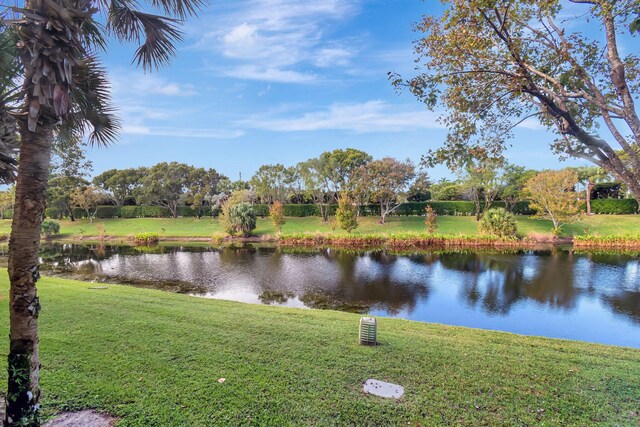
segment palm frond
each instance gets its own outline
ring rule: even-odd
[[[19,150],[18,125],[15,117],[12,113],[12,107],[18,98],[20,87],[17,81],[21,71],[20,64],[17,59],[16,44],[17,39],[15,32],[0,20],[0,184],[7,184],[15,181],[17,170],[17,157]]]
[[[70,95],[73,108],[66,120],[57,128],[58,138],[72,140],[81,139],[87,135],[91,144],[107,145],[115,141],[121,125],[114,108],[111,104],[110,88],[106,71],[101,65],[95,56],[90,55],[74,68],[73,85]]]
[[[14,182],[17,174],[17,160],[20,142],[18,134],[18,125],[15,116],[12,115],[8,108],[4,107],[2,99],[0,97],[0,184],[7,184]]]
[[[139,42],[144,39],[144,41],[135,52],[133,61],[146,70],[157,68],[168,64],[176,51],[175,44],[183,39],[178,27],[179,21],[172,18],[146,13],[136,10],[137,4],[134,0],[112,0],[108,20],[107,28],[119,39],[126,42],[132,41]]]
[[[193,16],[197,14],[207,2],[202,0],[151,0],[152,7],[161,8],[167,16],[173,16],[183,20],[189,16]]]

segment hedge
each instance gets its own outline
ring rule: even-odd
[[[634,199],[596,199],[591,201],[591,209],[593,214],[634,214],[638,213],[638,202]]]
[[[401,205],[390,215],[401,216],[423,216],[427,205],[431,206],[437,215],[448,216],[470,216],[475,214],[475,204],[471,201],[429,201],[425,202],[409,202]],[[167,207],[142,205],[140,206],[100,206],[95,217],[101,219],[110,218],[169,218],[173,215]],[[593,214],[633,214],[638,213],[638,202],[634,199],[596,199],[591,201]],[[321,216],[318,206],[314,204],[284,204],[285,217],[308,217]],[[532,215],[536,212],[530,208],[529,201],[515,203],[512,213],[516,215]],[[360,206],[360,216],[380,216],[380,206],[375,204]],[[196,211],[190,206],[182,206],[177,209],[179,217],[196,217]],[[252,206],[257,216],[264,217],[268,216],[269,205],[263,204],[256,204]],[[55,208],[46,208],[45,217],[59,219],[59,210]],[[85,210],[74,208],[73,213],[75,218],[86,218]],[[202,208],[202,216],[208,217],[212,215],[211,207],[207,206]],[[492,208],[505,207],[504,201],[494,201]],[[329,215],[335,215],[336,205],[329,205]],[[6,211],[5,217],[9,219],[12,212]],[[213,214],[217,217],[217,209]]]

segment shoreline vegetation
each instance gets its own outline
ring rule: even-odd
[[[44,276],[38,285],[43,306],[41,317],[42,381],[46,386],[42,401],[42,414],[46,421],[59,412],[89,408],[116,416],[122,425],[279,425],[307,424],[322,425],[426,425],[445,424],[468,425],[498,425],[513,419],[520,424],[577,425],[609,424],[634,425],[638,420],[640,389],[635,373],[640,360],[639,349],[385,318],[379,318],[378,346],[359,346],[356,339],[359,315],[333,311],[285,308],[197,298],[160,291],[108,284],[104,286]],[[404,385],[406,395],[396,402],[362,394],[362,385],[369,377]],[[0,314],[8,318],[8,278],[6,272],[0,274]],[[7,346],[0,347],[0,382],[6,381]],[[0,334],[8,335],[8,322],[0,322]]]
[[[566,225],[561,235],[555,236],[550,231],[549,221],[527,217],[517,217],[518,237],[503,238],[481,234],[478,230],[478,224],[473,218],[457,216],[438,216],[438,231],[432,234],[427,233],[423,217],[390,217],[386,224],[378,224],[375,218],[363,217],[359,219],[359,228],[350,234],[338,229],[332,221],[324,223],[318,218],[286,218],[282,233],[277,233],[267,218],[259,218],[253,234],[247,237],[226,235],[215,219],[209,218],[198,219],[192,218],[164,219],[159,218],[115,219],[97,220],[90,224],[87,220],[60,221],[60,234],[46,239],[61,241],[100,241],[135,244],[154,244],[160,242],[209,242],[214,244],[233,243],[272,243],[290,246],[330,246],[351,248],[384,247],[392,249],[467,248],[503,248],[528,249],[543,245],[571,245],[578,249],[605,249],[640,250],[640,215],[598,215],[583,218],[580,222]],[[0,225],[0,241],[6,240],[11,226],[11,220],[1,220]]]

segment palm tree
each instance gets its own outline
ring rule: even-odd
[[[20,65],[17,59],[17,55],[15,47],[15,33],[0,20],[0,184],[8,184],[15,181],[17,170],[17,154],[19,145],[18,128],[16,118],[12,115],[11,106],[16,100],[18,96],[16,81],[20,71]]]
[[[38,253],[52,143],[55,134],[62,138],[79,139],[86,135],[92,143],[107,144],[115,139],[119,125],[110,102],[110,93],[105,71],[97,60],[97,53],[106,50],[105,35],[112,35],[121,41],[139,43],[133,62],[147,70],[167,64],[175,53],[175,43],[182,38],[178,26],[181,20],[196,13],[205,0],[150,0],[150,7],[160,9],[162,16],[140,11],[136,0],[25,0],[23,7],[10,7],[11,19],[5,21],[13,25],[17,39],[17,57],[23,70],[19,109],[15,115],[20,135],[20,152],[16,188],[16,198],[9,253],[10,299],[10,346],[8,360],[9,372],[5,426],[38,426],[39,397],[38,316],[40,305],[36,289],[39,272]],[[105,16],[106,26],[102,25],[94,18],[99,12]]]

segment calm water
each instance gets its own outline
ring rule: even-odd
[[[432,322],[618,345],[640,347],[640,257],[615,254],[577,254],[566,251],[482,252],[437,253],[429,252],[401,255],[377,251],[359,252],[323,249],[288,249],[252,246],[219,248],[201,247],[164,247],[140,248],[121,246],[58,245],[43,247],[42,259],[48,272],[77,278],[128,283],[213,298],[296,307],[328,308]]]

